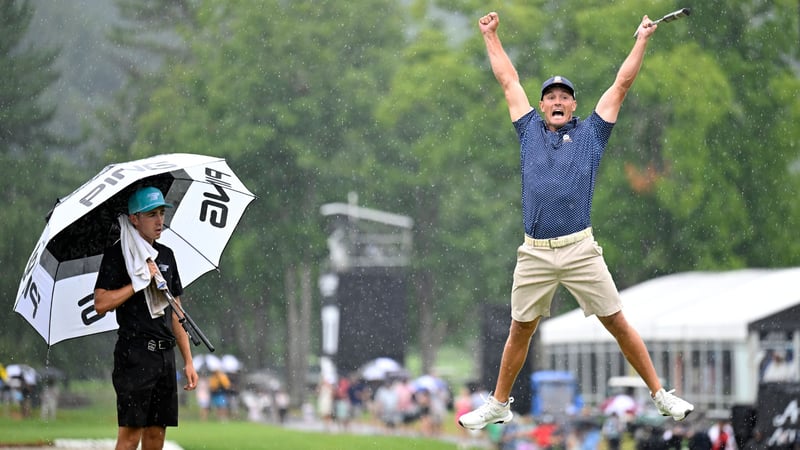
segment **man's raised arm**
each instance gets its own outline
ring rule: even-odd
[[[646,15],[643,18],[638,30],[636,40],[631,51],[622,64],[611,87],[602,95],[595,109],[599,116],[606,121],[612,123],[616,122],[620,108],[624,99],[640,70],[649,38],[655,32],[657,25],[652,23]]]
[[[504,49],[497,34],[497,30],[499,23],[499,15],[495,12],[491,12],[479,19],[479,27],[483,37],[494,75],[502,88],[507,102],[510,116],[512,121],[516,121],[532,109],[526,94],[520,83],[518,74],[511,61]]]

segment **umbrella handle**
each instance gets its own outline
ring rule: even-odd
[[[196,324],[180,305],[178,305],[171,293],[164,287],[162,290],[179,321],[195,346],[198,346],[202,342],[207,347],[210,352],[214,352],[215,348]]]

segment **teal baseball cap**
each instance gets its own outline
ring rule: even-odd
[[[162,192],[158,188],[152,187],[139,188],[129,199],[128,204],[128,214],[135,214],[150,211],[161,206],[172,208],[174,205],[165,202]]]

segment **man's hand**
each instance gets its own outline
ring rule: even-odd
[[[491,12],[484,16],[479,19],[479,27],[482,34],[497,32],[496,31],[499,25],[499,15],[495,12]]]
[[[158,268],[154,261],[152,259],[148,258],[147,260],[147,264],[152,278],[154,276],[158,273]]]
[[[198,375],[195,369],[191,360],[186,362],[184,370],[187,382],[183,389],[189,391],[193,390],[197,387],[198,379]]]
[[[656,30],[658,25],[649,19],[647,15],[643,15],[642,21],[637,30],[635,36],[638,38],[648,39]]]

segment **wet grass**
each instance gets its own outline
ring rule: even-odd
[[[374,435],[357,435],[301,431],[239,420],[223,422],[213,420],[201,421],[196,407],[190,401],[182,407],[179,427],[167,429],[167,440],[175,442],[186,450],[201,449],[262,449],[266,448],[312,450],[346,449],[350,450],[375,449],[451,450],[456,448],[456,444],[423,438]],[[117,428],[114,395],[109,383],[93,382],[75,382],[70,386],[69,395],[89,400],[89,406],[71,409],[61,408],[55,420],[42,420],[34,408],[32,417],[22,418],[17,406],[0,405],[0,448],[13,444],[18,445],[49,444],[58,439],[115,439]]]

